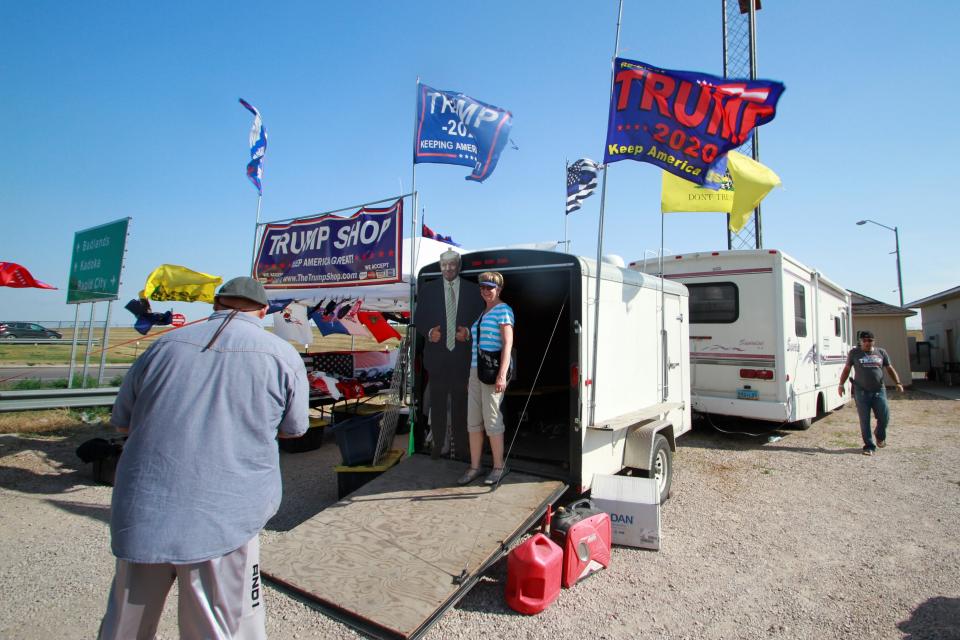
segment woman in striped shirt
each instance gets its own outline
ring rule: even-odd
[[[484,441],[484,431],[489,438],[494,465],[484,484],[496,485],[507,472],[504,463],[504,425],[500,407],[507,384],[507,374],[513,342],[514,315],[512,308],[499,298],[505,281],[499,272],[483,272],[479,278],[480,293],[487,307],[471,328],[471,335],[474,342],[468,386],[468,404],[467,427],[469,442],[471,466],[458,481],[459,484],[468,484],[481,475],[480,464]],[[500,351],[500,367],[495,384],[484,384],[479,379],[477,373],[477,348],[487,351]]]

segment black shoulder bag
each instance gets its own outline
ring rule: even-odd
[[[482,314],[478,321],[477,326],[476,348],[477,354],[477,373],[479,381],[486,384],[495,384],[501,363],[501,351],[487,351],[479,348],[480,340],[480,332],[484,314]],[[515,370],[513,353],[512,349],[510,361],[505,381],[509,384],[515,376]]]

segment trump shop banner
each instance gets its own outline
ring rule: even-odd
[[[414,163],[432,163],[453,164],[471,167],[474,171],[465,179],[482,182],[492,173],[497,164],[500,154],[508,139],[512,124],[512,117],[509,111],[476,100],[459,92],[437,90],[418,83],[417,118],[415,136]]]
[[[740,146],[748,139],[753,129],[774,119],[777,103],[785,88],[781,82],[763,80],[731,79],[701,73],[661,69],[638,61],[616,58],[614,72],[614,90],[610,105],[604,163],[631,160],[651,163],[673,174],[698,184],[705,184],[707,169],[727,152]]]
[[[260,242],[255,267],[255,277],[268,289],[289,289],[383,284],[399,282],[401,278],[401,248],[402,198],[388,208],[362,208],[350,217],[341,217],[330,214],[296,220],[282,224],[267,224]]]

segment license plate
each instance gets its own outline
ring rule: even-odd
[[[759,393],[757,390],[749,389],[737,389],[737,399],[758,400],[759,398]]]

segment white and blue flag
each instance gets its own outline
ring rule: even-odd
[[[422,83],[418,84],[417,117],[415,136],[414,163],[433,163],[452,164],[472,167],[473,171],[465,179],[481,182],[489,176],[496,166],[501,152],[508,140],[512,124],[512,114],[508,111],[474,99],[460,92],[436,90]]]
[[[567,190],[566,213],[568,214],[579,209],[583,200],[592,195],[597,185],[597,172],[602,167],[595,162],[587,158],[583,158],[567,166]]]
[[[247,166],[246,172],[249,179],[257,189],[259,194],[262,194],[263,161],[267,144],[267,135],[259,111],[242,98],[238,101],[255,116],[250,130],[249,139],[251,160]]]

